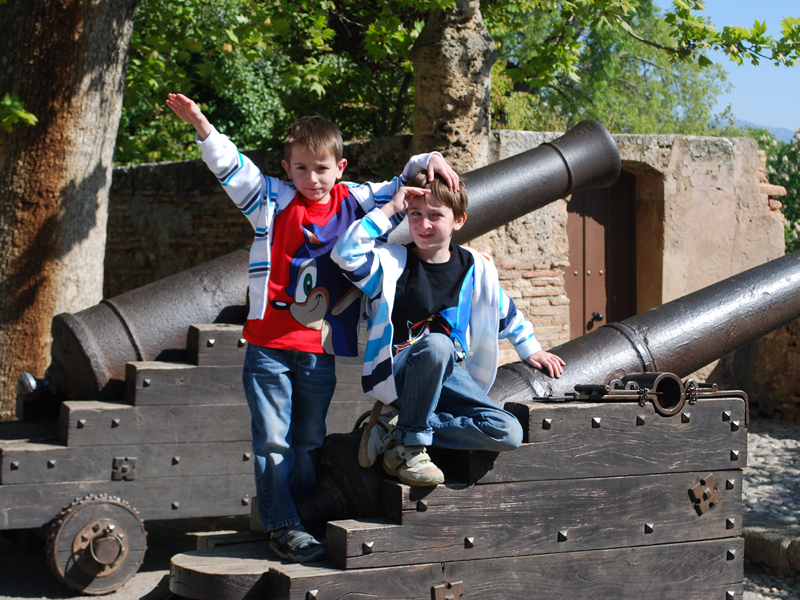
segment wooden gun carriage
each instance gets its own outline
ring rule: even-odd
[[[605,384],[627,373],[655,370],[632,324],[620,331],[640,365],[618,347],[605,363],[617,361],[612,373],[589,372],[574,351],[588,335],[561,348],[578,380],[565,379],[557,390],[542,375],[518,365],[502,369],[492,393],[496,401],[508,400],[529,431],[526,445],[540,461],[552,455],[562,460],[528,469],[531,453],[517,451],[493,458],[469,452],[442,459],[449,482],[431,491],[408,489],[377,476],[352,485],[371,491],[363,507],[354,507],[348,493],[329,536],[331,564],[304,566],[266,562],[263,541],[229,545],[230,540],[213,540],[207,565],[220,563],[219,551],[237,556],[233,573],[254,572],[243,588],[220,569],[200,569],[192,584],[176,556],[172,589],[187,597],[241,597],[266,585],[264,598],[335,598],[375,585],[390,598],[521,597],[512,582],[529,569],[553,570],[570,561],[579,569],[591,564],[582,553],[601,552],[611,563],[641,565],[640,574],[661,560],[676,582],[688,579],[679,533],[670,532],[679,518],[674,511],[663,521],[648,516],[644,534],[663,555],[634,542],[640,530],[613,531],[643,498],[660,507],[653,489],[671,477],[676,490],[705,481],[699,495],[720,493],[724,500],[702,516],[689,554],[709,557],[725,545],[726,563],[705,562],[710,589],[741,592],[741,468],[744,464],[746,411],[742,395],[702,390],[686,424],[683,415],[653,417],[637,411],[651,427],[636,425],[628,441],[608,441],[593,452],[590,440],[630,426],[630,415],[613,417],[616,403],[597,403],[609,414],[591,414],[588,433],[578,428],[560,451],[537,435],[561,435],[562,414],[588,415],[590,403],[556,403],[578,384]],[[0,529],[48,528],[48,558],[55,573],[69,586],[88,594],[105,594],[119,587],[139,569],[147,545],[143,520],[251,514],[254,497],[248,412],[241,389],[240,371],[244,349],[240,324],[244,316],[247,252],[240,251],[112,299],[74,315],[60,315],[53,320],[52,364],[43,380],[23,375],[17,422],[0,423]],[[611,185],[619,173],[619,155],[612,138],[596,123],[584,123],[554,142],[469,174],[471,214],[459,243],[574,191]],[[327,421],[329,432],[345,434],[370,403],[360,392],[360,359],[337,360],[338,385]],[[795,261],[770,272],[788,292],[774,293],[771,317],[733,341],[738,346],[800,316],[800,307],[786,298],[797,292],[800,269]],[[530,525],[548,505],[553,510],[533,533],[517,520],[506,526],[488,526],[479,509],[509,495],[501,513],[528,515]],[[659,465],[615,475],[608,447],[630,448],[623,456],[638,456],[640,446],[659,450],[638,463]],[[451,519],[473,522],[482,533],[464,533],[451,522],[419,521],[410,534],[412,520],[449,512]],[[713,450],[675,449],[692,430],[698,439],[710,434]],[[408,546],[437,530],[451,541],[440,546]],[[391,571],[398,593],[372,575],[381,569]],[[712,540],[706,533],[724,513],[725,532]],[[583,496],[597,499],[595,508],[566,509]],[[620,574],[596,563],[614,591]],[[464,584],[463,569],[474,569],[482,584]],[[405,557],[399,567],[381,545],[390,545]],[[318,503],[307,500],[305,517],[322,516]],[[725,354],[728,345],[709,342],[711,358]],[[655,444],[643,433],[656,431],[673,444]],[[659,361],[657,367],[686,376],[690,371]],[[709,401],[717,407],[701,419],[696,410]],[[486,209],[499,193],[507,210]],[[533,403],[536,387],[546,390],[547,402]],[[403,582],[424,572],[422,589]],[[485,543],[492,530],[507,539]],[[627,402],[624,410],[645,410],[636,403]],[[695,501],[681,507],[696,515]],[[615,484],[629,476],[634,478],[626,487]],[[674,493],[687,500],[690,488]],[[631,393],[615,388],[608,396]],[[550,407],[553,416],[543,416],[542,407]],[[699,433],[703,422],[713,434]],[[572,491],[569,481],[584,482]]]

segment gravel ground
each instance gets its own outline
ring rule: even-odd
[[[747,522],[760,521],[789,526],[800,524],[800,424],[755,419],[748,431],[748,466],[744,471],[743,498]],[[215,529],[240,530],[248,528],[247,520],[238,518],[212,522],[199,520],[147,522],[148,549],[142,569],[129,583],[108,598],[112,600],[180,600],[168,592],[166,577],[169,572],[169,560],[174,554],[196,548],[196,538],[190,533]],[[56,581],[45,564],[43,543],[32,534],[25,532],[0,532],[0,600],[77,599],[87,597],[72,594]],[[800,599],[800,577],[778,573],[766,567],[745,561],[744,600]]]
[[[743,495],[743,506],[746,516],[746,523],[769,523],[775,527],[798,525],[800,503],[800,425],[790,422],[767,420],[753,420],[748,431],[748,465],[744,470]],[[800,578],[784,575],[756,564],[745,563],[745,600],[756,600],[780,598],[800,599]]]

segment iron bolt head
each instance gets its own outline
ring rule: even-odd
[[[373,552],[375,543],[374,541],[370,541],[368,542],[364,542],[362,545],[362,553],[366,555],[370,554]]]
[[[726,489],[731,490],[729,489],[734,489],[735,485],[735,480],[731,479],[727,479],[729,480],[726,480]]]
[[[644,415],[637,415],[636,422],[636,426],[641,426],[645,425],[646,421],[646,416]]]
[[[731,411],[723,411],[722,416],[722,420],[725,421],[730,421],[731,419],[732,414]]]
[[[547,430],[551,429],[553,420],[552,418],[544,418],[542,424],[542,429]]]
[[[559,542],[563,542],[568,540],[568,530],[560,530],[558,533],[558,540]]]
[[[20,466],[20,464],[18,461],[14,461],[10,463],[10,470],[18,470]]]
[[[207,340],[207,347],[211,348],[215,346],[215,339],[211,338]]]
[[[77,428],[83,428],[85,427],[87,422],[86,419],[79,419],[77,422]]]
[[[246,339],[242,338],[241,337],[238,341],[238,347],[244,347],[246,344]]]
[[[689,423],[691,420],[691,413],[685,412],[681,414],[681,422],[684,423]]]
[[[314,589],[316,590],[311,590],[307,591],[306,596],[306,600],[318,600],[319,598],[319,590]]]
[[[172,502],[171,506],[172,510],[178,510],[179,508],[179,502],[177,501],[173,502]]]
[[[151,384],[151,379],[144,379],[142,383],[142,387],[145,388],[150,386]]]
[[[473,537],[465,537],[464,542],[465,548],[473,548],[475,544],[475,538]]]
[[[429,503],[427,499],[422,499],[417,502],[417,511],[418,511],[422,512],[427,510],[428,509],[428,505]]]
[[[731,429],[732,431],[736,431],[740,429],[740,421],[736,420],[731,422]]]
[[[644,527],[644,530],[645,534],[652,534],[654,531],[654,524],[652,523],[646,523]]]
[[[731,450],[730,456],[731,460],[737,460],[739,459],[740,451],[738,450]]]
[[[735,526],[735,519],[733,518],[728,518],[726,521],[726,529],[733,529]]]
[[[600,428],[601,424],[601,418],[599,417],[593,417],[592,420],[592,428]]]

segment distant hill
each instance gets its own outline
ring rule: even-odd
[[[747,128],[758,129],[763,129],[769,131],[777,140],[789,143],[796,133],[790,129],[781,127],[771,127],[760,125],[739,119],[735,120],[735,126],[743,129]]]

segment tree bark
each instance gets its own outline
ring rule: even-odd
[[[136,0],[10,0],[0,6],[0,88],[19,97],[40,122],[35,126],[15,125],[10,131],[0,128],[0,420],[14,418],[16,378],[26,370],[41,376],[48,364],[51,320],[56,313],[78,311],[101,301],[108,199],[113,163],[113,151],[122,104],[125,76]]]
[[[441,150],[458,172],[466,172],[485,165],[488,159],[490,120],[490,88],[491,68],[496,58],[495,46],[481,16],[478,0],[459,0],[454,8],[447,11],[438,10],[432,11],[410,54],[410,59],[414,67],[415,94],[414,133],[411,146],[412,153]]]

